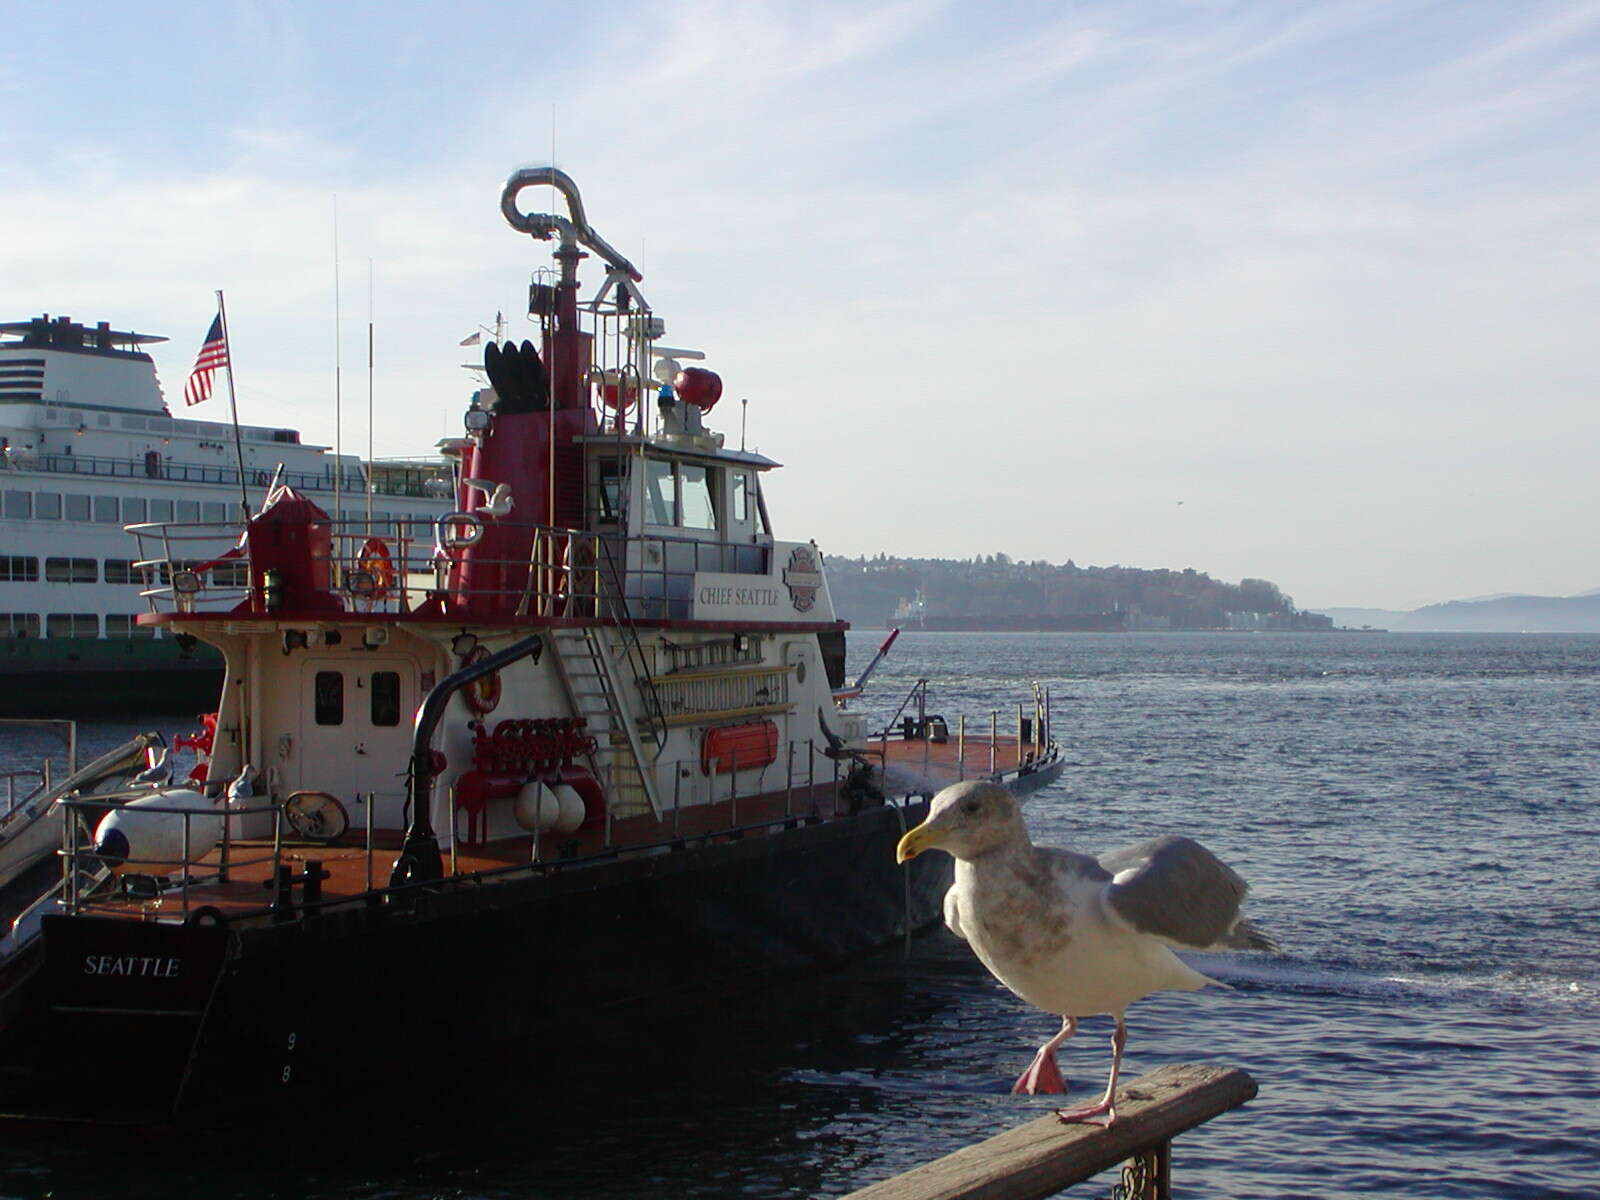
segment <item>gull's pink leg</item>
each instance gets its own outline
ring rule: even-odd
[[[1080,1123],[1099,1124],[1108,1129],[1112,1127],[1116,1120],[1114,1097],[1123,1052],[1126,1042],[1126,1027],[1123,1015],[1116,1016],[1116,1025],[1112,1036],[1113,1062],[1105,1095],[1096,1104],[1082,1108],[1067,1110],[1057,1110],[1056,1114],[1063,1123]],[[1105,1120],[1097,1121],[1092,1119],[1103,1115]]]
[[[1076,1028],[1076,1017],[1066,1016],[1059,1032],[1039,1049],[1029,1066],[1017,1080],[1012,1089],[1012,1094],[1063,1094],[1066,1090],[1066,1082],[1061,1075],[1055,1057],[1055,1051],[1062,1042],[1071,1037]]]

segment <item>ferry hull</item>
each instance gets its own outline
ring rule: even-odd
[[[320,1107],[405,1095],[407,1087],[441,1075],[458,1084],[525,1065],[544,1071],[579,1065],[606,1041],[632,1040],[643,1022],[715,1006],[715,1001],[855,958],[938,921],[952,863],[940,854],[896,866],[895,842],[927,809],[919,803],[732,841],[443,889],[237,930],[110,920],[46,918],[41,969],[5,998],[14,1011],[0,1039],[0,1057],[19,1068],[0,1084],[0,1111],[35,1119],[223,1123],[263,1104]]]
[[[192,713],[214,708],[223,678],[222,656],[206,645],[180,646],[176,640],[66,638],[0,639],[0,717],[64,717],[119,716],[152,713],[152,698],[157,696],[163,713]]]

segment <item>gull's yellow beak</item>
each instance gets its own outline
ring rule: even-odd
[[[941,845],[943,840],[942,831],[931,827],[926,822],[909,831],[899,840],[896,850],[896,863],[905,863],[925,850],[935,848]]]

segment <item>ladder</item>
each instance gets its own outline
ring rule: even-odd
[[[624,699],[625,694],[605,626],[553,627],[547,635],[559,673],[575,714],[585,720],[586,728],[598,745],[590,760],[597,777],[615,799],[619,816],[642,815],[647,811],[658,818],[663,815],[654,766],[664,744],[664,729],[657,721],[637,722]]]

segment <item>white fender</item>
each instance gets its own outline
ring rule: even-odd
[[[212,801],[196,790],[180,788],[162,791],[115,808],[102,819],[94,833],[94,853],[117,873],[165,874],[182,868],[184,857],[184,827],[187,820],[189,863],[194,863],[215,847],[222,833],[222,814]],[[199,815],[185,817],[183,812],[149,812],[149,808],[178,809]]]

